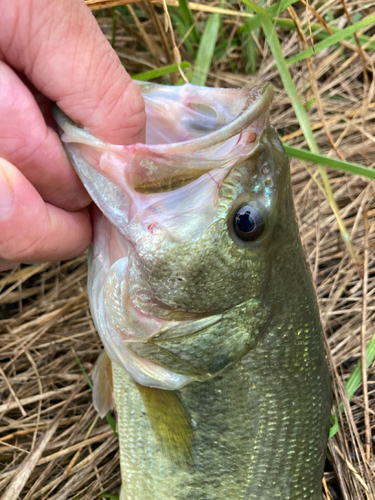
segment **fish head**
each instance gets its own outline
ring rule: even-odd
[[[99,209],[95,213],[94,243],[91,257],[89,289],[90,302],[96,325],[110,357],[129,372],[139,384],[168,389],[179,388],[188,383],[215,376],[255,347],[268,321],[272,302],[271,279],[275,263],[281,252],[288,251],[291,233],[296,229],[290,188],[288,160],[277,135],[270,125],[268,117],[273,92],[270,83],[250,90],[211,89],[189,85],[169,87],[146,83],[141,85],[147,116],[146,143],[129,146],[113,145],[102,142],[74,124],[58,110],[54,113],[63,133],[62,138],[71,161]]]
[[[250,156],[234,166],[218,168],[203,174],[199,178],[176,190],[152,196],[155,204],[137,212],[137,229],[133,241],[139,274],[150,289],[146,302],[141,303],[141,298],[137,298],[137,307],[147,313],[170,320],[184,320],[221,313],[243,302],[260,297],[267,284],[277,243],[274,238],[276,219],[275,213],[280,205],[278,196],[281,180],[278,176],[281,164],[276,165],[273,148],[267,136],[272,130],[263,130],[256,139]],[[147,301],[152,294],[156,301]]]

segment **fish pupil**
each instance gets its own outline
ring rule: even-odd
[[[235,214],[233,221],[234,230],[238,237],[245,241],[252,241],[258,238],[262,233],[264,229],[264,220],[259,210],[255,208],[248,203],[239,208]]]
[[[240,231],[246,233],[253,231],[256,226],[256,224],[254,220],[249,211],[247,211],[243,214],[239,214],[237,221],[237,226]]]

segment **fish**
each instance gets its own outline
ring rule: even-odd
[[[317,299],[298,230],[292,195],[289,160],[269,118],[274,88],[267,82],[251,89],[206,88],[192,85],[166,86],[146,82],[139,84],[145,102],[147,118],[146,143],[127,146],[105,143],[71,121],[57,108],[54,112],[66,153],[96,205],[93,215],[94,239],[89,255],[88,293],[93,320],[106,349],[94,371],[94,403],[101,416],[115,406],[120,448],[121,500],[322,500],[322,480],[330,420],[332,396]]]

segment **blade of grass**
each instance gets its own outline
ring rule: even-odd
[[[354,370],[350,376],[346,384],[347,396],[349,401],[359,387],[362,382],[362,364],[361,360],[359,360]],[[367,368],[369,368],[373,361],[375,357],[375,332],[367,345],[366,364]],[[331,438],[338,432],[339,428],[338,420],[339,419],[335,418],[335,424],[330,428],[329,438]],[[341,415],[343,411],[343,405],[344,404],[340,403],[339,408],[339,414]]]
[[[289,157],[297,158],[327,167],[372,179],[375,179],[375,170],[358,164],[340,160],[341,159],[331,158],[302,149],[293,147],[283,143],[284,148]]]
[[[87,383],[91,390],[93,387],[93,385],[90,378],[89,377],[81,362],[76,353],[74,349],[73,348],[73,353],[77,363],[80,368],[81,372],[82,372]]]
[[[221,21],[221,15],[217,13],[212,14],[208,20],[199,45],[197,56],[194,67],[194,71],[191,83],[197,85],[205,85],[211,64]]]
[[[179,72],[178,64],[173,64],[169,65],[163,67],[148,71],[132,75],[132,78],[137,80],[146,81],[152,80],[159,77],[171,74],[172,73]],[[186,68],[190,68],[191,66],[189,62],[183,61],[180,65],[182,69]]]
[[[180,46],[184,46],[188,53],[190,57],[194,60],[196,56],[197,46],[193,41],[193,40],[189,35],[189,27],[182,18],[180,14],[179,8],[169,7],[169,10],[173,26],[174,26],[179,36],[180,40]]]
[[[331,427],[329,431],[329,439],[331,439],[339,430],[339,425],[338,420],[335,416],[331,414],[331,417],[334,422],[334,423]]]
[[[323,108],[322,100],[313,64],[311,57],[306,59],[306,64],[309,76],[310,84],[310,88],[314,98],[310,100],[311,106],[315,105],[320,121],[322,124],[324,131],[332,146],[336,154],[341,160],[346,161],[346,159],[336,143],[327,124]],[[299,38],[304,48],[309,48],[307,38],[303,30],[298,16],[293,6],[288,7],[289,14],[294,21],[296,25]],[[310,29],[310,42],[312,46],[314,46],[314,42]],[[308,11],[308,4],[303,0],[301,1],[304,2]],[[321,16],[318,12],[317,16]],[[305,106],[307,110],[310,108]],[[327,29],[329,29],[327,25]]]
[[[242,43],[245,43],[245,51],[246,55],[247,63],[245,67],[245,73],[255,74],[257,69],[256,64],[258,51],[257,49],[257,45],[251,33],[252,30],[249,29],[249,34],[247,35],[247,39],[242,38]],[[253,30],[255,31],[254,36],[257,37],[258,35],[257,30]]]
[[[193,68],[191,67],[186,71],[185,76],[187,81],[190,83],[193,75]],[[176,84],[176,86],[183,85],[185,83],[186,83],[181,77]]]
[[[310,25],[315,38],[319,39],[324,40],[331,36],[327,31],[321,31],[322,26],[316,23]],[[375,50],[375,42],[369,43],[371,39],[366,35],[358,35],[358,38],[362,46],[368,43],[366,50]],[[341,28],[331,25],[330,28],[334,34],[341,32]],[[353,42],[355,38],[349,37],[348,41]],[[282,19],[279,21],[291,21],[286,19]],[[306,30],[307,25],[303,26]],[[280,23],[280,26],[283,27],[282,24],[284,23]],[[319,31],[316,33],[314,32]],[[284,25],[285,28],[285,22]]]
[[[307,142],[311,150],[316,153],[319,153],[317,144],[310,126],[309,119],[297,91],[284,59],[279,41],[271,19],[265,10],[248,0],[242,0],[242,2],[249,6],[258,14],[268,43],[273,55],[285,89],[289,96],[296,115],[302,129]]]
[[[251,20],[245,20],[243,27],[246,29],[241,36],[242,38],[242,43],[244,44],[247,63],[245,67],[245,73],[255,74],[257,69],[256,64],[258,53],[258,49],[257,44],[254,38],[258,40],[259,36],[259,28],[253,29],[253,21],[257,16]],[[250,8],[246,4],[245,8],[247,13],[250,11]],[[264,3],[263,1],[259,4],[263,7]]]
[[[189,28],[193,26],[189,35],[195,43],[199,43],[200,41],[200,37],[197,30],[195,25],[195,21],[187,0],[178,0],[179,2],[180,13],[185,23]]]
[[[225,9],[219,8],[201,3],[188,2],[189,9],[192,11],[210,12],[216,12],[225,15],[234,16],[244,18],[252,18],[257,16],[246,12],[239,12],[235,10]],[[106,2],[101,0],[85,0],[88,7],[93,11],[117,5],[125,4],[134,2],[134,0],[115,0],[109,1],[107,6]],[[294,30],[295,28],[294,22],[290,19],[274,17],[272,20],[275,25],[286,29],[290,29]],[[365,35],[359,35],[358,37],[362,46],[370,41],[370,37]],[[323,31],[321,31],[315,35],[319,39],[324,39],[330,35]],[[317,23],[310,24],[312,31],[321,30],[321,25]],[[375,50],[375,42],[371,42],[367,47],[367,50]],[[341,28],[331,26],[332,31],[337,32],[341,31]],[[274,8],[274,9],[278,8],[279,2],[277,2],[268,8]],[[242,33],[246,29],[243,27],[237,32]],[[254,27],[259,27],[261,23],[260,22]],[[159,0],[158,4],[162,2]],[[308,27],[306,24],[305,28]]]
[[[358,388],[362,381],[361,359],[357,364],[355,369],[347,381],[346,386],[347,391],[349,400],[350,400]],[[368,369],[375,357],[375,332],[371,338],[367,346],[366,365]]]
[[[325,40],[331,36],[329,33],[323,30],[321,25],[317,23],[314,23],[309,26],[305,24],[303,27],[305,30],[311,27],[314,37],[319,40]],[[296,30],[296,27],[292,19],[285,18],[281,18],[273,17],[272,20],[273,24],[278,27],[290,30]],[[366,50],[375,50],[375,42],[370,42],[370,37],[366,35],[357,35],[362,47],[367,43]],[[249,19],[252,29],[258,28],[261,24],[259,19],[256,15],[254,18]],[[341,32],[341,29],[335,26],[330,26],[330,28],[334,34]],[[243,34],[248,28],[244,24],[238,31],[239,34]],[[351,42],[354,41],[354,37],[349,37],[347,40]],[[290,2],[290,6],[293,2]]]
[[[273,17],[277,17],[283,12],[291,5],[295,3],[300,0],[282,0],[279,2],[277,2],[270,6],[265,9],[269,16]],[[253,18],[247,20],[243,26],[240,31],[242,32],[248,29],[253,30],[261,27],[261,21],[257,13]],[[261,1],[258,5],[263,8]],[[273,22],[277,21],[277,19],[272,19]],[[245,11],[248,12],[248,10]]]
[[[252,8],[259,16],[263,30],[272,53],[285,89],[288,95],[308,145],[311,151],[316,154],[320,153],[312,131],[307,113],[297,91],[285,61],[279,41],[271,19],[266,10],[253,3],[248,0],[241,1]],[[340,231],[342,237],[349,253],[354,263],[358,266],[358,263],[353,246],[351,242],[349,234],[342,219],[334,197],[332,191],[328,176],[325,170],[322,166],[318,165],[319,172],[321,176],[329,203],[336,218]]]
[[[283,18],[272,17],[272,21],[274,25],[285,29],[294,30],[296,29],[294,23],[291,19]],[[257,15],[252,18],[249,18],[250,24],[246,25],[244,24],[238,29],[238,33],[241,34],[245,33],[249,28],[249,26],[252,30],[261,27],[261,23]]]
[[[246,19],[243,26],[245,30],[242,35],[243,43],[245,43],[245,47],[247,62],[245,69],[245,72],[250,72],[250,74],[255,74],[257,69],[256,64],[258,52],[257,44],[254,38],[258,39],[259,37],[260,20],[257,14],[251,19]],[[283,12],[291,5],[298,0],[283,0],[266,8],[266,10],[270,16],[278,16]],[[260,0],[258,4],[260,7],[264,7],[264,1]],[[250,12],[251,8],[246,5],[246,12]],[[246,38],[244,41],[244,36],[246,33]]]
[[[149,1],[149,7],[155,20],[155,21],[158,26],[161,37],[164,39],[166,51],[169,53],[169,44],[166,37],[166,34],[169,30],[169,35],[172,46],[172,50],[170,54],[170,64],[173,60],[177,64],[180,75],[187,84],[188,82],[182,70],[181,65],[181,56],[180,51],[176,43],[176,39],[174,30],[171,19],[166,0],[163,0],[162,2],[164,14],[164,31],[162,28],[160,19],[157,15],[153,5]],[[176,75],[172,75],[172,83],[176,84],[178,80]]]
[[[375,15],[371,15],[360,21],[343,29],[341,29],[333,35],[329,36],[324,40],[315,44],[314,48],[310,48],[302,51],[286,60],[286,64],[289,66],[297,62],[305,59],[312,56],[329,47],[349,37],[358,31],[372,24],[375,24]]]
[[[217,60],[222,59],[220,58],[225,58],[230,66],[232,67],[232,62],[233,62],[228,54],[228,52],[230,53],[232,49],[239,46],[239,42],[237,38],[235,37],[229,42],[224,38],[220,38],[219,36],[219,39],[223,39],[225,40],[221,43],[217,43],[214,50],[214,59]],[[233,65],[232,71],[235,72],[237,68],[236,65]]]

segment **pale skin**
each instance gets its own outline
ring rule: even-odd
[[[69,163],[54,127],[49,108],[49,100],[54,101],[72,119],[103,140],[114,143],[127,144],[144,141],[145,115],[143,98],[99,28],[94,18],[82,0],[0,0],[0,263],[0,271],[10,269],[19,263],[35,263],[72,258],[85,250],[90,243],[92,235],[89,207],[91,200]]]

